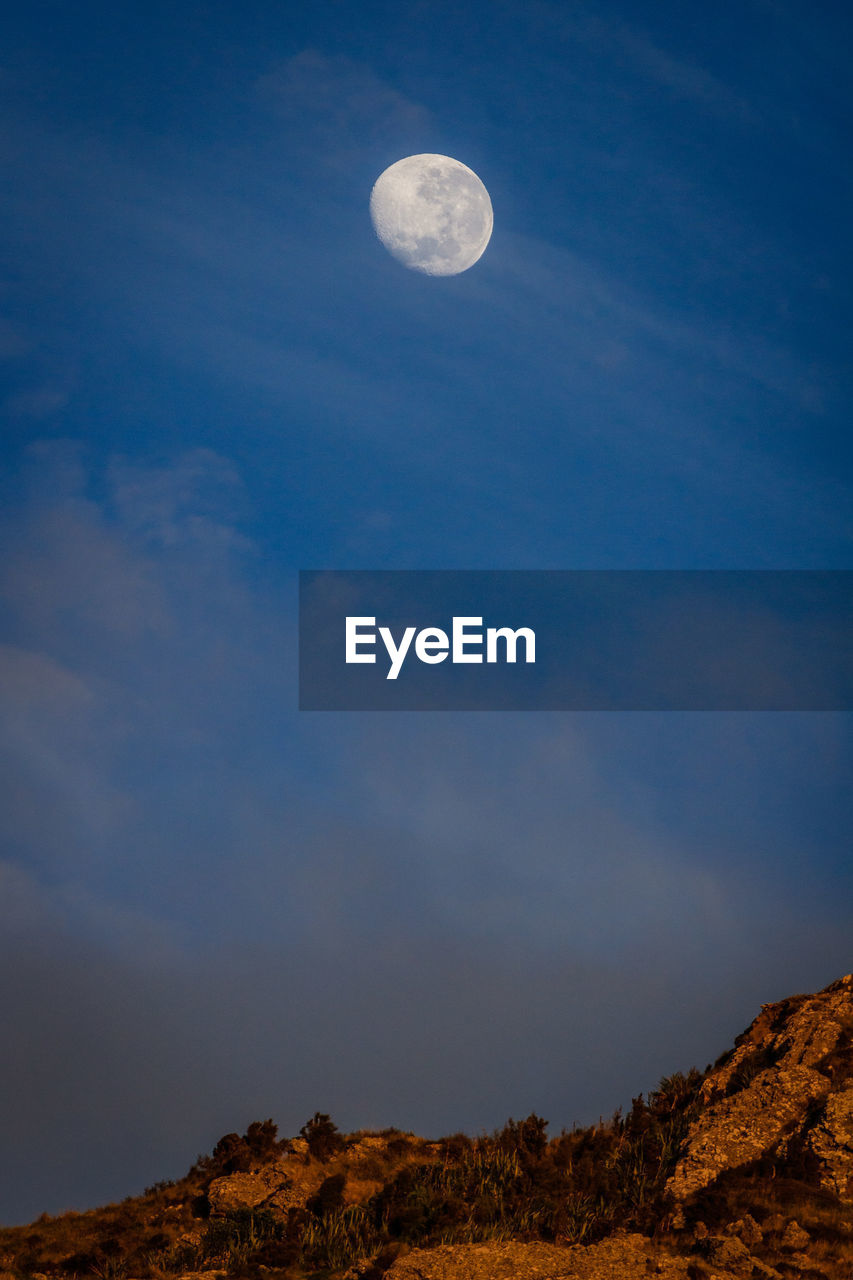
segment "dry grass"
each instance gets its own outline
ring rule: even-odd
[[[29,1280],[33,1276],[80,1280],[170,1280],[177,1275],[208,1271],[271,1280],[340,1276],[356,1259],[373,1259],[376,1277],[399,1249],[444,1243],[520,1240],[591,1244],[620,1227],[645,1232],[688,1256],[696,1280],[712,1273],[695,1242],[698,1222],[713,1236],[726,1234],[736,1220],[749,1213],[762,1228],[763,1238],[750,1252],[785,1276],[809,1280],[853,1280],[853,1215],[837,1199],[809,1183],[806,1169],[787,1177],[769,1161],[724,1176],[686,1206],[684,1229],[671,1231],[672,1209],[663,1191],[697,1100],[701,1075],[670,1076],[648,1100],[637,1099],[628,1116],[547,1139],[544,1121],[534,1116],[476,1141],[461,1134],[434,1143],[394,1130],[341,1135],[322,1161],[303,1148],[289,1154],[287,1168],[309,1196],[307,1206],[283,1216],[266,1209],[243,1209],[220,1218],[208,1218],[207,1186],[231,1163],[245,1159],[244,1138],[232,1134],[180,1181],[151,1188],[144,1195],[92,1211],[42,1218],[26,1227],[0,1229],[0,1280]],[[812,1238],[805,1258],[783,1248],[784,1231],[795,1220]],[[284,1152],[264,1122],[262,1162],[282,1159]]]
[[[52,1217],[44,1215],[28,1227],[0,1228],[0,1265],[19,1275],[60,1273],[81,1276],[92,1275],[105,1280],[130,1273],[148,1275],[152,1261],[175,1246],[183,1235],[189,1234],[199,1225],[194,1216],[194,1206],[202,1192],[200,1180],[188,1178],[169,1186],[153,1189],[141,1196],[82,1213],[70,1212]]]
[[[830,1193],[801,1180],[780,1176],[768,1161],[750,1168],[722,1175],[715,1186],[695,1198],[688,1210],[688,1226],[682,1237],[683,1244],[690,1237],[696,1222],[703,1221],[711,1233],[723,1233],[736,1220],[749,1213],[763,1230],[763,1242],[750,1248],[755,1257],[779,1270],[782,1274],[809,1280],[836,1280],[853,1280],[853,1210]],[[809,1234],[811,1242],[801,1255],[783,1247],[784,1231],[792,1221]]]

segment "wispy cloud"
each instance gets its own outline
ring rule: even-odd
[[[16,529],[4,564],[8,641],[0,651],[0,800],[5,816],[5,851],[0,862],[0,981],[11,1038],[0,1071],[11,1185],[3,1190],[13,1216],[58,1208],[83,1143],[89,1172],[72,1180],[80,1203],[118,1195],[182,1168],[222,1132],[271,1113],[291,1132],[320,1106],[346,1127],[395,1123],[427,1131],[493,1126],[527,1106],[561,1124],[593,1117],[676,1066],[713,1057],[764,998],[830,979],[848,941],[842,892],[831,909],[802,891],[802,865],[812,812],[839,812],[820,789],[844,768],[846,742],[826,729],[750,742],[743,723],[543,717],[301,717],[296,713],[290,596],[252,586],[253,554],[240,539],[241,476],[233,461],[209,450],[95,466],[69,441],[35,449],[29,486],[5,525]],[[748,804],[754,820],[732,831],[725,816]],[[777,816],[780,792],[800,799]],[[119,1156],[114,1139],[117,1114],[125,1137]],[[795,920],[812,924],[793,944]],[[529,1044],[540,1046],[531,1074]]]
[[[249,550],[252,544],[236,523],[247,502],[243,482],[233,463],[209,449],[197,448],[184,453],[169,467],[158,467],[121,457],[115,458],[109,463],[107,473],[111,502],[122,526],[134,537],[167,548],[189,543],[201,543],[219,550]]]
[[[49,418],[63,409],[67,403],[69,397],[67,392],[49,387],[42,387],[20,391],[7,398],[3,407],[7,413],[14,417],[23,417],[37,419]]]
[[[429,111],[421,104],[413,101],[369,66],[344,55],[330,55],[308,48],[293,56],[259,78],[256,87],[259,101],[274,112],[285,128],[295,133],[297,145],[306,151],[320,151],[316,158],[322,163],[350,162],[352,151],[388,145],[419,134],[426,136],[433,126]]]
[[[585,35],[607,40],[627,55],[636,70],[657,85],[672,92],[675,97],[689,101],[716,116],[736,122],[740,125],[760,125],[760,118],[751,104],[730,86],[701,66],[673,55],[655,43],[642,32],[621,21],[604,23],[588,20],[581,27]]]

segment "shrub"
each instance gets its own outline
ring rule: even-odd
[[[268,1163],[277,1158],[289,1143],[277,1140],[277,1125],[270,1119],[252,1122],[242,1137],[236,1133],[225,1134],[217,1143],[210,1157],[200,1157],[190,1174],[197,1172],[214,1177],[248,1171],[254,1166]]]
[[[502,1130],[497,1136],[497,1144],[503,1148],[539,1159],[547,1146],[547,1121],[532,1112],[525,1120],[517,1122],[510,1118]]]
[[[288,1145],[287,1141],[278,1141],[277,1136],[278,1128],[271,1118],[264,1121],[256,1121],[250,1124],[244,1137],[245,1144],[258,1162],[268,1163],[277,1158]]]
[[[222,1175],[248,1171],[251,1165],[251,1153],[244,1139],[236,1133],[230,1133],[223,1136],[215,1145],[212,1154],[213,1171],[215,1175]]]
[[[312,1118],[300,1129],[300,1136],[306,1140],[310,1154],[323,1163],[343,1148],[343,1139],[336,1126],[327,1114],[316,1112]]]
[[[344,1200],[343,1193],[346,1181],[346,1174],[340,1173],[325,1179],[307,1205],[309,1211],[319,1218],[340,1210],[344,1207]]]

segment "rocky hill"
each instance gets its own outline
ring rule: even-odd
[[[41,1218],[29,1227],[0,1229],[0,1270],[8,1280],[95,1276],[99,1280],[160,1280],[225,1274],[275,1280],[310,1276],[370,1280],[577,1280],[671,1278],[802,1277],[811,1280],[853,1280],[853,975],[814,995],[793,997],[767,1006],[712,1068],[673,1075],[611,1122],[547,1137],[546,1122],[534,1114],[488,1137],[428,1141],[395,1130],[342,1136],[328,1117],[317,1113],[294,1139],[279,1140],[272,1121],[256,1122],[242,1135],[228,1134],[178,1182],[159,1184],[135,1199],[86,1213]]]
[[[853,976],[848,975],[815,996],[797,996],[765,1007],[729,1053],[707,1075],[699,1091],[703,1112],[691,1126],[686,1145],[668,1187],[680,1201],[714,1182],[722,1171],[769,1159],[780,1168],[791,1165],[801,1166],[819,1186],[849,1202],[853,1189]]]

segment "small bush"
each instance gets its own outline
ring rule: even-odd
[[[300,1129],[300,1136],[306,1140],[310,1154],[319,1161],[324,1162],[340,1151],[344,1144],[343,1138],[338,1129],[327,1114],[316,1112],[312,1118]]]
[[[201,1156],[190,1171],[190,1177],[199,1173],[209,1178],[249,1171],[253,1167],[269,1163],[279,1157],[289,1146],[287,1140],[277,1140],[277,1125],[270,1119],[252,1122],[243,1137],[233,1132],[225,1135],[216,1143],[211,1156]]]
[[[289,1144],[285,1141],[279,1141],[277,1137],[278,1128],[271,1118],[264,1121],[256,1121],[250,1124],[244,1137],[245,1144],[257,1161],[261,1163],[267,1163],[276,1159]]]
[[[502,1130],[497,1136],[497,1144],[505,1150],[514,1151],[520,1154],[530,1156],[535,1160],[541,1157],[547,1145],[547,1121],[532,1112],[525,1120],[517,1122],[510,1118]]]
[[[325,1179],[318,1189],[316,1193],[308,1202],[307,1207],[311,1213],[318,1217],[323,1217],[343,1209],[344,1205],[343,1193],[346,1182],[346,1174],[340,1173]]]
[[[251,1152],[244,1139],[236,1133],[230,1133],[223,1136],[216,1144],[212,1153],[213,1171],[216,1176],[248,1171],[251,1166],[252,1159]]]

